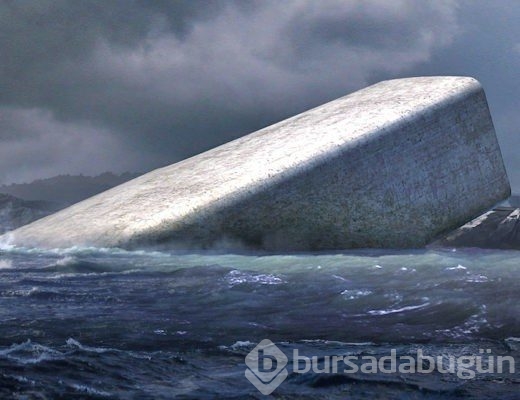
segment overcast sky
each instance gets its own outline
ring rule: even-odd
[[[145,171],[177,161],[378,81],[399,77],[423,75],[464,75],[476,77],[484,86],[514,191],[520,192],[520,134],[520,1],[335,1],[250,0],[224,1],[111,0],[89,1],[2,0],[0,6],[0,183],[20,182],[65,173],[97,174],[106,171]]]

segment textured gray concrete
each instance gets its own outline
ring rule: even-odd
[[[206,152],[167,167],[158,169],[19,229],[3,239],[17,245],[45,247],[63,247],[83,245],[133,247],[160,244],[176,247],[238,246],[245,245],[277,250],[339,249],[357,247],[421,247],[439,233],[461,225],[508,196],[510,189],[483,90],[475,79],[464,77],[419,77],[382,82],[308,111]]]

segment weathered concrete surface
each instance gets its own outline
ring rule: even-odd
[[[134,247],[149,244],[165,243],[178,247],[201,247],[224,243],[232,247],[238,243],[278,250],[303,249],[339,249],[357,247],[421,247],[441,232],[461,225],[510,195],[510,189],[483,90],[475,79],[464,77],[420,77],[381,82],[176,164],[156,170],[12,232],[8,239],[16,245],[46,247],[65,247],[79,245]]]

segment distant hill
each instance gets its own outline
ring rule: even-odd
[[[62,206],[59,204],[43,201],[26,201],[7,194],[0,194],[0,234],[14,229],[50,214],[58,210]]]
[[[93,177],[81,175],[60,175],[52,178],[36,180],[30,183],[4,185],[0,186],[0,193],[8,194],[27,201],[44,201],[54,203],[63,207],[77,202],[118,185],[136,177],[141,174],[135,173],[125,173],[118,175],[107,172]]]

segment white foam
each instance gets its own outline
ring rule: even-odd
[[[71,256],[65,256],[64,258],[60,259],[55,262],[55,265],[60,266],[67,266],[72,264],[78,260],[75,257]]]
[[[428,302],[422,304],[413,306],[406,306],[401,308],[384,310],[372,310],[368,311],[368,314],[373,315],[385,315],[404,312],[423,308],[428,306],[431,304]]]
[[[253,343],[249,341],[236,341],[235,343],[229,346],[222,345],[218,347],[222,350],[226,350],[229,349],[233,350],[237,350],[243,348],[247,348],[252,347],[257,343]]]
[[[38,287],[34,286],[28,289],[7,290],[3,292],[2,291],[2,295],[7,296],[22,297],[26,297],[30,296],[35,293],[39,292],[40,290]]]
[[[346,346],[371,346],[375,344],[374,342],[346,342],[330,340],[318,339],[304,339],[300,341],[303,343],[313,343],[320,344]]]
[[[459,264],[455,267],[449,267],[445,269],[447,270],[466,270],[468,269],[464,266],[460,264]]]
[[[92,387],[86,385],[76,384],[72,384],[71,387],[77,391],[91,395],[106,397],[112,396],[111,395],[111,394],[107,392],[96,389]]]
[[[228,283],[232,286],[249,283],[259,284],[266,285],[276,285],[284,283],[283,279],[277,276],[270,274],[255,274],[241,271],[237,270],[232,270],[227,274],[225,278]]]
[[[373,293],[373,292],[367,289],[345,289],[347,290],[343,290],[340,294],[345,298],[349,300],[352,300],[357,299],[361,297],[367,296]]]
[[[95,347],[87,346],[82,344],[78,341],[72,338],[68,338],[66,342],[67,346],[80,349],[81,350],[89,352],[100,353],[119,351],[114,349],[109,348]]]
[[[19,344],[14,344],[8,348],[0,351],[0,357],[4,357],[22,364],[37,364],[45,361],[63,359],[65,354],[46,346],[41,345],[37,343],[33,343],[29,338],[27,341]]]
[[[0,235],[0,250],[7,251],[11,250],[16,247],[11,243],[12,241],[12,234],[9,232],[7,232],[2,235]]]

